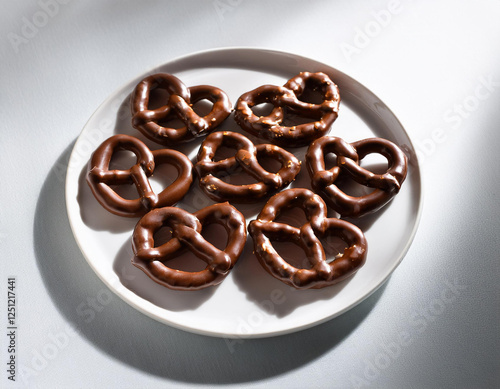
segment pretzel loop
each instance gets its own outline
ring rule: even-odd
[[[292,147],[297,147],[307,145],[315,139],[326,134],[338,115],[340,96],[337,87],[325,73],[317,73],[303,72],[288,81],[283,87],[269,85],[265,85],[243,94],[237,101],[235,113],[235,120],[244,130],[278,145]],[[283,123],[288,111],[304,118],[314,119],[314,121],[291,126],[287,126]],[[324,100],[318,104],[311,103],[300,100],[307,89],[318,90]],[[264,116],[258,116],[252,111],[253,107],[263,103],[269,103],[273,105],[271,113]]]
[[[200,179],[200,188],[213,200],[220,202],[229,200],[238,203],[258,201],[268,195],[275,192],[291,183],[300,170],[300,163],[294,155],[275,145],[265,144],[254,146],[250,140],[239,133],[225,131],[210,134],[204,141],[198,154],[198,161],[195,165],[195,169]],[[229,175],[234,173],[240,168],[259,182],[245,185],[238,185],[227,183],[217,176],[221,174]],[[219,147],[226,145],[237,149],[235,156],[218,161],[214,161],[215,155]],[[271,158],[279,162],[282,166],[277,173],[269,172],[260,165],[259,158]]]
[[[191,214],[179,208],[166,207],[153,210],[140,219],[133,233],[133,243],[134,257],[131,262],[143,271],[156,282],[171,289],[186,290],[195,290],[218,284],[224,279],[235,264],[243,250],[246,239],[245,220],[242,214],[228,203],[215,204]],[[186,248],[207,264],[204,270],[193,272],[179,270],[168,267],[167,261],[177,256]],[[212,223],[218,223],[224,227],[228,235],[225,250],[219,250],[202,236],[203,227]],[[156,248],[153,235],[164,226],[172,228],[172,239]]]
[[[175,95],[179,96],[189,103],[190,99],[190,94],[189,90],[179,79],[172,75],[168,74],[155,74],[144,79],[137,85],[133,96],[132,105],[132,109],[137,115],[137,119],[144,121],[165,119],[170,114],[171,106],[167,104],[155,109],[148,109],[150,93],[157,88],[165,90],[170,96]]]
[[[169,146],[177,143],[191,141],[197,137],[204,136],[222,123],[229,115],[231,111],[231,103],[226,93],[220,89],[209,85],[201,85],[188,88],[178,78],[169,74],[160,73],[144,78],[136,87],[131,97],[132,124],[148,138],[160,144]],[[161,107],[154,109],[149,109],[150,93],[157,88],[165,90],[168,94],[168,100]],[[208,100],[213,104],[211,110],[207,115],[200,117],[193,109],[193,105],[202,100]],[[179,119],[185,126],[179,128],[166,127],[161,124],[173,118]]]
[[[322,73],[314,73],[304,72],[289,80],[285,85],[285,88],[292,90],[297,99],[293,100],[293,105],[289,105],[290,108],[307,116],[308,115],[314,117],[321,117],[322,115],[333,111],[338,112],[340,100],[339,90],[326,74]],[[322,96],[323,100],[320,104],[313,104],[304,102],[300,100],[301,95],[306,91],[308,87],[319,90]]]
[[[288,189],[273,196],[264,207],[256,220],[250,222],[248,229],[254,243],[254,251],[260,263],[271,275],[285,283],[298,289],[321,288],[335,284],[354,274],[365,263],[367,248],[367,242],[361,230],[352,224],[342,220],[327,217],[327,211],[326,206],[321,197],[306,189]],[[286,261],[273,247],[271,241],[289,241],[301,247],[312,268],[297,268]],[[298,228],[274,221],[282,211],[299,206],[305,212],[308,222]],[[347,246],[343,253],[328,263],[320,238],[326,239],[331,236],[336,236],[343,240]]]
[[[351,143],[346,142],[340,138],[332,137],[323,137],[313,142],[306,153],[306,162],[313,189],[322,196],[330,207],[343,216],[359,217],[377,211],[389,202],[399,191],[407,173],[407,158],[400,148],[390,141],[380,138],[370,138]],[[360,166],[360,161],[370,153],[377,153],[383,155],[388,161],[388,168],[384,174],[376,174]],[[374,189],[371,193],[360,196],[349,196],[338,187],[337,183],[346,177],[347,177],[362,185]],[[332,169],[326,170],[324,161],[326,153],[336,153],[336,164]]]
[[[137,138],[126,135],[115,135],[103,142],[92,156],[88,166],[87,181],[94,195],[100,204],[110,212],[120,216],[131,217],[141,216],[153,208],[172,205],[179,201],[188,191],[192,182],[192,165],[189,159],[180,152],[164,149],[151,152],[147,146]],[[172,165],[178,170],[178,177],[173,183],[157,194],[152,189],[149,179],[157,167],[165,164]],[[137,158],[136,164],[125,170],[109,169],[110,164],[113,154],[121,149],[133,152]],[[139,197],[135,199],[125,199],[116,192],[114,186],[120,186],[134,184]]]

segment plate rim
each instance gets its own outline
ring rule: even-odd
[[[317,65],[331,70],[340,74],[351,82],[359,85],[383,104],[384,108],[398,124],[406,137],[412,150],[416,151],[413,143],[405,128],[394,113],[371,89],[337,68],[315,59],[291,52],[268,48],[237,46],[229,46],[202,50],[178,56],[150,68],[139,75],[131,78],[113,91],[98,106],[83,126],[74,144],[69,157],[65,181],[65,197],[66,209],[71,230],[79,249],[89,266],[98,277],[112,292],[129,305],[149,317],[159,322],[184,331],[201,335],[222,338],[236,338],[240,339],[273,337],[298,332],[326,322],[345,313],[367,299],[381,287],[395,271],[407,254],[415,238],[420,222],[423,211],[424,191],[422,177],[422,172],[417,154],[412,155],[412,165],[416,176],[419,192],[417,197],[418,203],[414,224],[405,245],[401,250],[398,258],[393,262],[392,266],[386,268],[385,274],[376,285],[359,298],[338,311],[319,320],[297,326],[274,331],[262,332],[254,332],[247,334],[214,332],[196,327],[183,325],[163,317],[159,317],[137,303],[121,292],[122,288],[126,288],[122,283],[119,289],[95,268],[92,262],[87,256],[76,230],[75,223],[71,216],[73,212],[70,207],[70,202],[69,198],[71,189],[70,182],[72,171],[70,164],[77,152],[76,147],[87,126],[100,111],[104,105],[109,104],[124,89],[135,81],[142,78],[152,70],[172,66],[177,63],[181,63],[197,57],[237,51],[251,53],[257,53],[267,56],[284,56],[293,57],[303,61],[312,61]]]

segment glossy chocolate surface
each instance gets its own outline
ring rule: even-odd
[[[160,73],[144,78],[136,87],[132,94],[131,99],[132,122],[133,126],[150,139],[160,144],[168,146],[183,142],[187,142],[199,137],[207,135],[223,122],[231,114],[232,105],[226,93],[220,89],[209,85],[202,85],[190,87],[185,86],[178,78],[170,74]],[[149,109],[150,93],[159,87],[168,93],[168,99],[165,104],[155,109]],[[201,118],[193,109],[193,105],[202,100],[209,100],[213,105],[211,111]],[[178,128],[166,127],[161,123],[167,123],[172,119],[179,119],[185,126]]]
[[[135,228],[133,235],[133,246],[134,256],[131,262],[146,273],[151,279],[160,284],[171,289],[184,290],[196,290],[219,284],[227,276],[241,254],[244,248],[246,240],[246,223],[242,214],[235,208],[227,203],[213,204],[192,214],[179,208],[171,207],[166,207],[153,210],[141,218]],[[206,268],[197,272],[191,272],[173,269],[168,266],[168,260],[174,258],[181,253],[185,248],[207,264]],[[224,250],[220,250],[207,241],[202,235],[203,226],[212,223],[217,223],[223,226],[227,233],[227,243]],[[172,228],[172,238],[167,242],[155,248],[154,234],[164,226]]]
[[[407,175],[407,157],[399,147],[388,140],[380,138],[370,138],[351,143],[345,141],[337,137],[329,137],[325,136],[313,142],[306,153],[306,165],[315,191],[323,197],[327,204],[342,216],[359,217],[377,211],[388,203],[399,191]],[[367,154],[376,153],[383,155],[388,160],[388,168],[384,174],[376,174],[360,166],[360,162]],[[360,184],[374,189],[371,193],[360,196],[352,196],[344,193],[336,183],[347,178],[351,179]],[[325,156],[329,153],[334,153],[337,157],[335,166],[328,170],[325,167]]]
[[[364,264],[367,253],[367,243],[363,233],[359,228],[346,221],[327,217],[327,208],[321,197],[306,189],[297,188],[283,191],[273,196],[264,207],[256,220],[251,221],[248,228],[254,243],[254,252],[262,266],[273,276],[283,282],[298,289],[321,288],[335,284],[351,276]],[[272,241],[287,241],[295,244],[303,250],[312,268],[298,268],[288,263],[286,259],[282,258],[273,246]],[[295,207],[301,208],[305,212],[308,222],[299,228],[275,221],[283,211]],[[347,248],[331,262],[327,261],[323,246],[319,238],[327,239],[336,236],[346,243]]]
[[[310,144],[314,140],[326,134],[338,115],[340,100],[338,88],[330,78],[324,73],[317,73],[303,72],[288,81],[283,87],[270,85],[265,85],[244,94],[238,99],[235,110],[235,119],[239,126],[250,133],[278,145],[286,147],[298,147]],[[301,97],[307,89],[317,90],[322,96],[323,101],[318,104],[310,103],[300,100]],[[288,126],[283,123],[288,111],[301,117],[311,119],[314,121]],[[272,113],[265,116],[258,116],[252,111],[252,107],[268,102],[273,105]]]
[[[219,202],[226,201],[237,203],[247,203],[256,202],[280,190],[288,185],[293,181],[300,170],[300,161],[291,153],[277,146],[269,144],[254,145],[251,141],[242,134],[226,131],[219,131],[211,134],[205,139],[200,148],[195,169],[198,175],[201,189],[212,199]],[[241,169],[257,180],[257,184],[237,185],[226,182],[216,176],[220,174],[230,175]],[[259,158],[270,158],[278,161],[281,166],[278,172],[273,173],[266,170],[259,164]],[[218,161],[213,161],[217,151],[222,146],[230,147],[237,150],[235,156]]]
[[[141,141],[134,137],[126,135],[115,135],[103,142],[93,154],[88,166],[87,181],[95,197],[104,208],[110,212],[119,216],[130,217],[142,216],[151,209],[161,207],[173,205],[183,198],[191,186],[192,180],[192,164],[186,156],[178,151],[165,149],[152,151]],[[163,164],[173,165],[177,170],[178,175],[175,181],[158,194],[154,193],[148,178],[154,174],[155,168]],[[123,170],[109,169],[113,154],[121,150],[127,150],[133,152],[137,158],[137,162],[129,169]],[[119,185],[129,185],[134,184],[140,197],[133,199],[126,199],[119,195],[112,186]]]

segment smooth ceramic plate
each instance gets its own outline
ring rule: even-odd
[[[393,272],[408,250],[417,228],[421,206],[421,192],[420,173],[411,141],[399,121],[383,102],[361,84],[330,66],[297,55],[267,50],[238,48],[207,51],[177,59],[142,74],[109,97],[97,110],[85,126],[76,142],[70,158],[66,186],[66,197],[69,219],[75,238],[90,266],[108,287],[133,307],[157,320],[178,328],[202,334],[224,337],[265,337],[293,332],[321,323],[350,309],[374,292]],[[351,278],[332,287],[318,290],[296,291],[268,275],[260,266],[252,253],[252,239],[248,237],[246,248],[230,275],[218,286],[199,291],[175,291],[159,286],[131,264],[131,234],[137,219],[120,218],[105,211],[93,197],[85,181],[85,167],[92,153],[103,140],[117,133],[132,134],[145,141],[143,136],[131,126],[128,96],[140,79],[157,72],[167,72],[176,75],[188,86],[207,84],[219,87],[228,94],[233,104],[241,94],[264,84],[282,85],[291,77],[305,70],[325,72],[339,85],[342,101],[339,116],[330,133],[351,142],[373,136],[386,138],[401,146],[410,157],[409,173],[401,191],[384,210],[356,222],[365,232],[369,246],[366,264]],[[212,203],[195,184],[179,206],[193,212]],[[255,218],[264,203],[238,207],[249,221]],[[199,140],[179,148],[193,160],[201,142]],[[293,186],[310,188],[307,171],[304,166]],[[222,129],[239,131],[231,115],[223,124]],[[293,149],[296,156],[303,160],[305,148]],[[162,148],[146,141],[152,149]],[[211,231],[209,235],[216,236],[218,231]]]

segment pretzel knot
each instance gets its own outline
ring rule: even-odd
[[[369,138],[352,143],[348,143],[340,138],[325,136],[313,142],[306,153],[306,163],[312,182],[313,189],[322,196],[331,207],[342,216],[359,217],[377,211],[389,202],[399,191],[407,175],[407,157],[400,148],[390,141],[380,138]],[[388,168],[384,174],[375,174],[361,167],[360,162],[365,156],[372,153],[379,153],[388,160]],[[360,184],[374,189],[371,193],[360,196],[349,196],[338,187],[337,183],[348,178]],[[325,165],[325,157],[326,153],[334,153],[337,157],[335,166],[327,171]]]
[[[197,137],[204,136],[222,123],[230,114],[232,106],[226,93],[216,87],[205,85],[196,86],[188,88],[176,77],[169,74],[160,73],[144,78],[136,87],[131,97],[132,125],[150,139],[160,144],[167,145],[190,141]],[[163,89],[169,94],[165,105],[155,109],[149,109],[150,95],[154,89]],[[209,100],[213,105],[211,111],[201,118],[193,109],[193,105],[202,100]],[[184,126],[180,128],[165,127],[161,124],[175,118],[183,122]]]
[[[346,221],[333,218],[327,218],[327,208],[321,197],[306,189],[288,189],[273,196],[264,207],[256,220],[251,221],[249,225],[249,231],[254,243],[254,251],[261,265],[274,277],[289,285],[298,289],[321,288],[335,284],[354,274],[365,262],[367,251],[367,243],[363,233],[359,228]],[[274,248],[271,241],[286,241],[291,242],[302,248],[312,268],[297,268],[286,261]],[[282,223],[274,221],[282,211],[294,207],[299,207],[305,212],[308,222],[299,228]],[[338,237],[346,243],[347,248],[332,261],[327,260],[323,246],[319,238],[326,239],[332,236]]]
[[[133,235],[133,250],[135,255],[132,260],[133,264],[145,272],[151,279],[160,284],[171,289],[184,290],[195,290],[218,284],[226,277],[243,251],[246,240],[245,220],[242,214],[228,203],[210,205],[192,214],[177,207],[166,207],[153,210],[141,218],[135,228]],[[203,271],[191,272],[173,269],[167,266],[167,261],[179,255],[185,247],[197,257],[204,261],[207,265]],[[227,244],[224,250],[219,250],[203,238],[202,232],[203,227],[212,223],[217,223],[223,226],[227,233]],[[172,239],[156,248],[154,241],[154,234],[164,226],[172,228]]]
[[[167,149],[152,151],[142,142],[137,138],[126,135],[116,135],[109,138],[101,144],[92,156],[88,166],[87,181],[94,195],[100,204],[110,212],[120,216],[131,217],[142,216],[151,209],[175,204],[187,193],[192,182],[192,164],[186,156],[179,152]],[[148,178],[153,175],[155,168],[164,164],[172,165],[178,170],[178,177],[173,183],[157,194],[153,190]],[[133,152],[137,158],[137,163],[127,170],[109,170],[113,154],[120,150],[127,150]],[[134,184],[140,197],[133,199],[125,199],[117,193],[111,185],[120,186]]]
[[[283,87],[268,85],[262,86],[244,94],[237,101],[235,113],[235,120],[243,129],[252,134],[263,138],[281,146],[296,147],[303,146],[326,134],[337,117],[340,101],[338,88],[326,74],[320,72],[316,73],[303,72],[288,81]],[[318,90],[322,96],[323,102],[316,104],[301,101],[300,97],[308,90]],[[314,121],[291,126],[287,126],[283,124],[288,112],[297,115],[302,118],[313,119]],[[271,113],[265,116],[257,116],[251,108],[264,103],[268,103],[274,105]]]
[[[198,154],[198,161],[195,165],[195,169],[200,179],[200,188],[212,199],[219,202],[228,200],[237,203],[256,202],[288,185],[294,180],[300,169],[300,161],[292,154],[277,146],[269,144],[262,144],[255,146],[246,136],[233,132],[224,131],[210,134],[204,141]],[[231,174],[240,168],[260,182],[244,185],[236,185],[225,182],[217,176]],[[271,158],[278,161],[281,165],[280,170],[276,173],[269,172],[260,165],[259,158]],[[218,161],[213,160],[219,147],[224,145],[237,150],[235,156]]]

